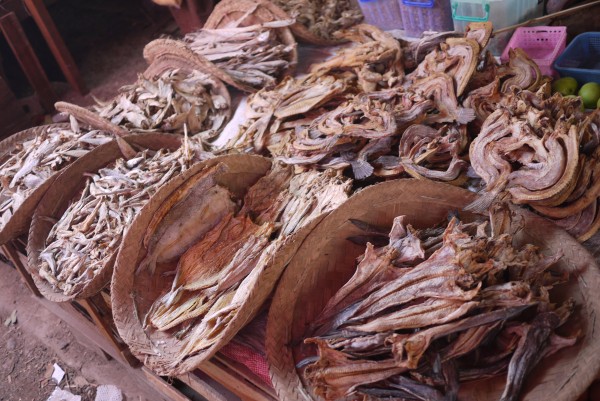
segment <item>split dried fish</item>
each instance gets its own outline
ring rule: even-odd
[[[137,82],[132,85],[122,87],[119,95],[107,102],[99,102],[95,109],[100,116],[109,120],[113,123],[135,131],[157,131],[183,134],[185,125],[191,136],[199,138],[204,141],[211,141],[224,127],[229,118],[230,112],[229,98],[218,92],[216,80],[210,76],[199,71],[194,71],[188,74],[176,69],[167,71],[160,76],[150,79],[140,76]]]
[[[40,255],[39,275],[58,291],[68,295],[75,295],[82,291],[89,282],[93,280],[118,249],[125,230],[154,193],[172,177],[188,168],[192,159],[189,147],[185,146],[174,152],[166,150],[153,151],[145,150],[128,159],[118,159],[111,165],[89,174],[79,198],[72,201],[62,216],[52,228],[45,242],[46,246]]]
[[[111,134],[96,130],[87,131],[80,128],[78,123],[71,115],[70,120],[70,128],[49,127],[36,137],[16,145],[14,149],[0,158],[0,183],[1,187],[0,198],[0,230],[5,226],[15,212],[33,191],[53,175],[87,153],[95,147],[115,139]]]
[[[290,26],[294,21],[276,21],[248,26],[240,26],[243,17],[225,27],[217,29],[204,29],[185,35],[184,40],[191,50],[213,63],[232,77],[234,81],[254,89],[269,88],[275,86],[283,77],[292,65],[296,43],[285,44],[279,36],[279,29]]]
[[[201,237],[182,254],[178,261],[174,280],[170,289],[155,301],[144,320],[146,330],[176,330],[184,333],[181,338],[183,345],[179,353],[178,362],[208,347],[216,341],[228,323],[235,315],[263,270],[267,267],[286,238],[313,221],[319,216],[336,208],[347,199],[351,182],[330,172],[319,173],[314,171],[294,176],[290,168],[274,165],[271,171],[250,188],[244,197],[241,208],[222,215],[210,216],[204,215],[211,223],[211,227],[203,231]],[[235,201],[235,197],[229,192],[228,197]]]
[[[356,273],[329,301],[308,329],[305,343],[317,345],[318,358],[304,369],[304,377],[316,395],[328,400],[340,400],[355,397],[371,400],[397,399],[432,400],[456,399],[460,382],[509,373],[502,400],[514,400],[518,398],[527,374],[541,359],[561,348],[574,344],[578,337],[560,338],[554,331],[566,321],[574,309],[574,302],[569,300],[559,306],[549,302],[549,291],[563,279],[548,272],[562,255],[545,256],[533,245],[513,247],[510,233],[490,234],[487,220],[464,225],[454,216],[441,236],[430,230],[416,230],[406,223],[403,215],[395,219],[386,245],[377,249],[369,243],[364,255],[359,257]],[[523,314],[526,309],[537,309],[537,315]],[[380,235],[379,231],[366,226],[370,235]]]

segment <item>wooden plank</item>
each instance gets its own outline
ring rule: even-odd
[[[11,241],[9,243],[2,245],[2,250],[5,255],[11,262],[21,277],[25,284],[31,292],[35,297],[40,298],[41,294],[35,285],[32,278],[24,264],[23,264],[19,254],[16,250]]]
[[[148,382],[152,384],[158,391],[172,401],[189,401],[191,400],[178,390],[166,382],[145,366],[140,369],[140,370],[145,376]]]
[[[38,95],[45,110],[49,112],[53,111],[56,98],[46,74],[41,65],[23,30],[19,21],[15,14],[11,12],[0,18],[0,28],[11,48],[28,80]]]
[[[176,377],[177,378],[198,393],[208,401],[228,401],[227,397],[221,394],[202,379],[192,373],[187,373]]]
[[[235,373],[227,369],[218,362],[213,360],[210,360],[203,363],[197,368],[201,371],[215,380],[241,399],[243,401],[272,401],[272,398],[250,383],[236,375]]]
[[[85,95],[88,91],[81,77],[79,70],[72,57],[46,7],[43,0],[23,0],[32,17],[36,23],[62,71],[70,85],[78,91],[80,95]]]
[[[77,303],[85,309],[93,321],[97,329],[106,339],[111,345],[114,348],[118,351],[120,359],[133,367],[139,366],[140,362],[130,353],[126,346],[122,345],[122,343],[116,339],[111,326],[106,315],[102,315],[95,304],[95,300],[93,298],[87,299],[77,300]]]

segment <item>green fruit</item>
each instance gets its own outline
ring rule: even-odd
[[[596,108],[597,103],[600,98],[600,84],[594,82],[590,82],[583,85],[580,89],[578,94],[582,98],[584,105],[587,109],[592,109]]]
[[[600,98],[597,103],[597,108],[600,109]]]
[[[571,95],[567,95],[569,96],[565,96],[565,98],[574,98],[578,99],[582,100],[581,99],[579,96]],[[580,105],[581,111],[585,111],[585,108],[583,102],[581,101]]]
[[[578,86],[577,82],[574,78],[570,77],[565,77],[555,80],[552,84],[552,89],[553,93],[559,92],[564,96],[573,95],[577,92]]]

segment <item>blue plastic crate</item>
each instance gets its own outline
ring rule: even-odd
[[[568,46],[555,62],[554,65],[555,70],[559,72],[561,76],[569,76],[575,78],[580,85],[591,81],[600,83],[600,32],[589,32],[578,35]]]

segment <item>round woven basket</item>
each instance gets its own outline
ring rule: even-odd
[[[293,19],[287,12],[277,5],[268,0],[224,0],[217,4],[213,11],[205,23],[205,28],[214,29],[225,25],[230,22],[238,19],[245,14],[253,7],[257,9],[253,12],[261,21],[282,20],[286,20]],[[344,41],[332,40],[325,39],[314,34],[305,26],[297,22],[290,26],[293,36],[306,43],[325,46],[340,44]]]
[[[286,239],[281,247],[260,273],[234,317],[219,335],[217,341],[208,348],[176,364],[178,353],[186,342],[177,339],[170,330],[163,332],[143,329],[143,320],[155,300],[172,286],[173,275],[162,275],[164,271],[173,270],[174,266],[158,266],[153,274],[147,269],[141,269],[136,273],[139,265],[146,255],[147,251],[141,244],[154,215],[161,205],[177,188],[205,168],[221,163],[227,170],[218,176],[217,182],[239,197],[243,196],[247,189],[267,173],[271,166],[271,160],[259,156],[243,155],[228,155],[214,158],[198,164],[162,188],[151,200],[143,212],[138,215],[129,229],[122,243],[117,259],[111,285],[111,297],[114,321],[121,337],[128,345],[132,353],[149,368],[160,375],[174,376],[194,370],[199,365],[213,356],[217,351],[231,340],[258,312],[272,291],[285,266],[308,232],[314,228],[320,219],[314,221]]]
[[[34,211],[38,203],[57,176],[58,172],[47,179],[39,186],[33,190],[12,216],[5,226],[0,229],[0,244],[4,244],[13,239],[27,232],[29,228]],[[69,124],[51,124],[48,125],[30,128],[15,134],[7,138],[0,142],[0,164],[5,162],[8,158],[10,154],[18,144],[30,140],[43,133],[50,128],[69,128]]]
[[[116,251],[103,266],[95,277],[78,294],[68,295],[55,289],[45,280],[40,277],[37,268],[41,262],[39,257],[40,253],[45,247],[46,240],[53,226],[53,221],[60,219],[67,208],[71,200],[78,196],[85,185],[86,178],[84,173],[96,171],[123,157],[116,140],[98,147],[72,164],[59,175],[44,195],[34,213],[29,233],[27,248],[28,269],[33,278],[34,282],[42,295],[50,301],[59,302],[65,302],[77,298],[87,298],[99,292],[109,283],[117,253]],[[148,149],[157,150],[162,149],[177,150],[181,145],[181,138],[172,134],[147,134],[131,135],[124,138],[135,149]]]
[[[356,219],[379,226],[391,227],[393,218],[399,215],[408,215],[408,222],[417,228],[430,227],[443,220],[452,211],[458,211],[461,219],[467,221],[472,220],[474,216],[460,211],[476,198],[475,194],[450,185],[419,180],[408,179],[391,181],[370,187],[358,193],[324,219],[318,227],[310,233],[289,264],[277,287],[269,314],[266,339],[266,348],[272,380],[279,398],[285,401],[318,399],[304,383],[300,373],[296,369],[296,363],[305,357],[306,348],[301,346],[306,328],[335,293],[354,273],[355,259],[364,252],[364,247],[349,242],[346,238],[361,233],[348,219]],[[578,305],[578,312],[570,319],[576,323],[564,328],[572,335],[580,329],[583,336],[575,346],[566,348],[545,359],[529,374],[521,399],[529,401],[573,401],[590,385],[600,368],[600,340],[597,316],[600,311],[600,299],[596,292],[600,285],[600,273],[592,257],[576,240],[547,220],[517,207],[512,210],[514,227],[522,228],[514,238],[517,245],[531,243],[552,254],[564,252],[558,267],[573,274],[569,283],[556,288],[552,295],[554,302],[573,297]],[[505,383],[505,377],[497,377],[493,379],[461,384],[459,399],[463,401],[486,401],[499,399]]]

